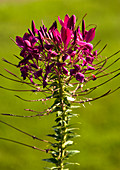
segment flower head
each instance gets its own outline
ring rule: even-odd
[[[96,27],[94,27],[88,30],[85,29],[85,20],[82,21],[82,30],[80,27],[76,27],[76,18],[73,14],[70,18],[67,13],[63,21],[58,17],[59,22],[61,26],[60,32],[57,27],[57,23],[56,20],[48,30],[43,24],[40,29],[36,29],[34,21],[32,21],[32,30],[28,29],[29,33],[25,33],[23,37],[16,36],[16,43],[21,49],[20,55],[23,59],[19,62],[18,67],[20,67],[21,75],[24,79],[32,77],[34,81],[37,79],[42,83],[44,87],[51,84],[52,80],[51,79],[51,75],[57,75],[61,74],[68,78],[69,76],[69,81],[74,78],[79,82],[77,83],[83,83],[86,77],[88,80],[90,76],[86,74],[88,70],[95,70],[96,68],[95,64],[93,64],[97,57],[97,51],[93,51],[93,46],[90,42],[94,39],[95,35],[95,31]]]

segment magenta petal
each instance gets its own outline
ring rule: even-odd
[[[34,74],[36,80],[40,75],[42,78],[42,69],[40,69],[40,70],[35,73]]]
[[[64,20],[64,25],[66,28],[69,20],[69,18],[68,14],[66,14]]]
[[[40,30],[39,30],[44,38],[45,34],[43,27],[40,26]]]
[[[47,31],[47,29],[43,23],[43,29],[46,33]]]
[[[84,81],[84,74],[80,73],[77,73],[76,76],[76,80],[80,81],[82,84]]]
[[[87,70],[95,70],[95,68],[91,66],[89,66],[88,65]]]
[[[42,46],[42,48],[44,48],[43,43],[43,36],[41,32],[39,30],[38,33],[38,37]]]
[[[92,63],[94,59],[94,57],[86,56],[86,60],[89,64],[93,64]]]
[[[49,53],[51,57],[54,57],[58,55],[55,51],[49,50]]]
[[[24,39],[18,36],[16,36],[16,42],[19,47],[23,47],[24,45],[23,40]]]
[[[75,44],[77,39],[77,31],[75,29],[74,34],[74,43],[72,44]]]
[[[46,68],[46,78],[47,76],[51,71],[51,69],[54,65],[54,63],[50,64],[52,65],[47,65]]]
[[[23,39],[24,40],[29,40],[31,36],[32,38],[34,36],[32,32],[31,31],[31,35],[27,33],[24,34]]]
[[[63,62],[68,59],[70,59],[70,56],[66,54],[62,57]]]
[[[68,45],[71,39],[71,30],[68,28],[62,27],[61,32],[61,37],[64,44],[65,49]]]
[[[57,63],[56,65],[59,67],[67,66],[66,65],[66,63]]]
[[[74,64],[76,65],[73,65],[75,69],[77,72],[80,71],[81,68],[80,67],[78,64]]]
[[[76,21],[76,16],[74,15],[72,15],[69,20],[67,26],[69,28],[72,30],[74,30]]]
[[[86,42],[89,42],[93,40],[95,36],[95,29],[97,28],[93,28],[89,30],[86,36]]]
[[[78,34],[82,34],[80,31],[80,26],[77,27],[77,32]]]
[[[61,32],[61,37],[64,44],[66,43],[67,37],[67,32],[65,27],[62,27]]]
[[[68,76],[68,70],[64,67],[62,67],[63,71],[64,74]]]
[[[32,31],[35,36],[35,33],[38,33],[38,30],[36,29],[34,21],[32,19]]]
[[[32,46],[33,46],[38,42],[38,38],[36,37],[34,37],[31,41]]]
[[[76,69],[70,69],[70,74],[71,76],[76,74]]]
[[[97,56],[97,50],[92,53],[94,54],[92,55]]]
[[[28,70],[29,70],[28,66],[23,66],[25,67],[21,67],[20,70],[21,72],[21,76],[23,77],[24,81],[28,75]]]
[[[45,44],[44,47],[48,50],[52,50],[54,46],[54,45],[49,44]]]
[[[73,52],[69,55],[71,56],[75,56],[77,52],[75,51],[71,51]]]
[[[30,82],[34,84],[32,74],[30,77]]]
[[[44,77],[43,79],[43,88],[45,88],[48,84],[45,79]]]
[[[82,59],[83,61],[82,66],[87,66],[88,65],[86,60],[83,58]]]
[[[86,47],[90,50],[88,51],[92,51],[93,47],[94,46],[90,43],[86,43]]]
[[[49,29],[49,31],[52,31],[56,29],[57,27],[57,22],[55,21]]]
[[[58,44],[62,42],[60,33],[59,32],[56,28],[53,32],[52,31],[55,41],[57,41]]]
[[[77,45],[81,46],[85,46],[87,43],[83,41],[77,41],[77,43],[76,41]]]
[[[31,43],[27,40],[24,41],[25,46],[30,47],[31,47]]]
[[[62,27],[63,25],[64,27],[64,22],[61,20],[59,16],[58,15],[58,19]]]
[[[84,40],[85,34],[85,22],[86,21],[82,20],[82,34]]]

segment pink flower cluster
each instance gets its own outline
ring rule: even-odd
[[[22,59],[17,66],[20,67],[21,75],[25,81],[26,77],[35,85],[40,81],[45,88],[52,81],[51,77],[56,75],[57,76],[62,75],[70,80],[74,78],[79,82],[82,83],[89,78],[85,76],[88,70],[95,70],[95,66],[93,63],[94,59],[96,59],[97,55],[97,51],[93,51],[93,46],[90,42],[94,39],[95,35],[95,31],[96,27],[92,28],[87,31],[85,28],[85,22],[86,21],[82,20],[82,28],[76,26],[76,19],[75,15],[70,16],[66,15],[63,22],[58,16],[59,22],[61,26],[60,32],[57,28],[57,24],[56,20],[48,30],[43,24],[39,30],[35,27],[35,23],[32,20],[32,30],[28,29],[28,33],[26,32],[23,37],[16,36],[16,43],[21,49],[20,55]],[[93,78],[95,77],[93,74]]]

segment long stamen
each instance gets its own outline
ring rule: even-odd
[[[24,134],[33,138],[34,139],[48,143],[52,143],[46,140],[41,139],[26,132],[21,130],[21,129],[15,127],[1,120],[0,121],[0,122],[18,131]]]
[[[8,141],[22,145],[30,148],[44,152],[49,153],[48,151],[49,149],[44,150],[44,149],[37,148],[36,146],[33,146],[20,142],[10,139],[0,137],[0,139]],[[51,150],[51,149],[50,148],[50,150]]]

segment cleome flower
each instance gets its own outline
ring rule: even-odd
[[[49,143],[51,148],[44,149],[40,149],[36,147],[13,140],[0,137],[0,139],[6,140],[48,153],[52,157],[42,160],[55,164],[55,167],[46,169],[50,169],[63,170],[66,165],[74,164],[79,165],[78,163],[68,162],[69,157],[80,152],[77,150],[70,150],[66,148],[73,144],[72,138],[79,137],[74,130],[77,128],[71,128],[70,119],[78,114],[72,113],[72,110],[82,104],[96,100],[101,98],[114,92],[120,88],[120,87],[113,90],[110,90],[103,94],[99,96],[92,98],[85,97],[96,89],[101,86],[107,83],[113,79],[120,75],[119,68],[113,71],[108,71],[109,68],[114,64],[119,61],[120,57],[112,62],[106,66],[107,60],[111,58],[120,52],[120,50],[114,54],[106,58],[102,58],[100,54],[106,46],[100,51],[94,50],[100,41],[95,45],[91,43],[95,36],[96,26],[86,30],[85,21],[82,19],[81,27],[76,25],[76,18],[73,14],[70,18],[68,14],[64,17],[64,21],[59,18],[58,16],[58,20],[61,26],[60,30],[58,30],[56,20],[48,30],[43,23],[39,30],[35,26],[34,20],[32,22],[32,29],[28,29],[28,31],[21,37],[16,35],[16,44],[20,49],[20,55],[19,57],[15,55],[19,61],[17,65],[10,62],[5,59],[2,60],[20,69],[21,75],[22,78],[11,72],[6,69],[5,70],[12,75],[15,79],[6,76],[0,73],[0,76],[16,82],[23,83],[27,84],[33,90],[21,90],[11,89],[4,87],[0,86],[0,88],[13,91],[36,92],[42,92],[45,97],[40,99],[34,100],[27,100],[17,95],[14,95],[24,101],[31,102],[44,102],[48,100],[53,99],[50,107],[43,111],[38,111],[29,109],[25,109],[26,111],[35,112],[35,114],[26,116],[2,113],[1,115],[11,116],[27,118],[37,117],[48,115],[51,113],[56,113],[55,126],[51,126],[54,130],[54,134],[49,134],[46,136],[52,137],[55,141],[55,143],[41,139],[25,132],[5,122],[0,120],[0,122],[8,126],[33,138],[42,142]],[[97,85],[86,87],[86,83],[92,80],[95,80],[105,76],[108,78],[103,82],[101,82]],[[79,105],[73,105],[78,103]],[[115,75],[113,74],[119,72]]]
[[[92,28],[89,30],[85,30],[85,20],[82,21],[82,29],[80,29],[80,26],[76,27],[76,18],[73,14],[70,18],[67,14],[63,22],[58,16],[59,22],[61,26],[60,32],[57,27],[57,22],[55,21],[49,29],[46,28],[43,24],[38,31],[33,20],[32,23],[32,30],[28,29],[28,33],[26,32],[22,37],[16,36],[16,42],[17,46],[21,48],[20,55],[22,58],[17,67],[20,67],[21,75],[25,81],[25,79],[29,79],[33,85],[38,85],[38,82],[42,83],[44,89],[47,85],[50,85],[52,81],[51,76],[60,74],[68,78],[64,81],[72,80],[74,77],[78,82],[82,83],[86,80],[90,78],[86,73],[90,70],[94,70],[98,67],[93,62],[97,59],[97,51],[93,51],[93,46],[91,43],[95,36],[95,31],[96,27]],[[92,76],[95,77],[95,75]]]

